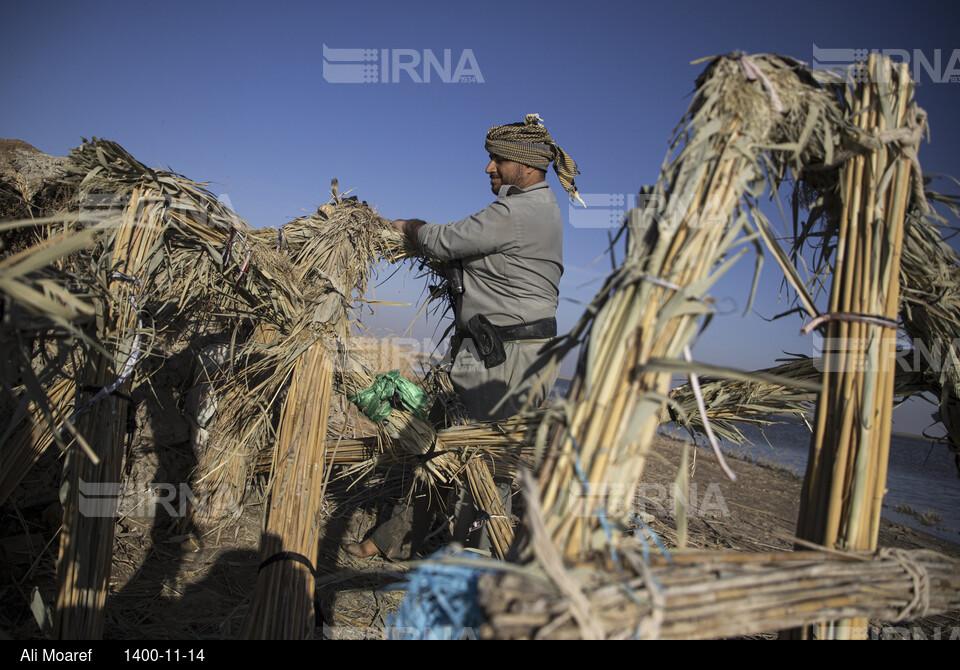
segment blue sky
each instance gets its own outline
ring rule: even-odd
[[[811,63],[814,49],[885,49],[932,62],[941,53],[936,76],[921,70],[917,100],[928,112],[933,142],[919,151],[923,169],[960,176],[960,82],[936,81],[952,69],[960,76],[959,10],[957,3],[924,3],[914,14],[900,2],[847,3],[697,2],[337,2],[119,2],[6,0],[0,10],[6,30],[0,48],[1,136],[21,139],[52,155],[63,155],[92,135],[116,140],[142,162],[209,182],[253,226],[278,226],[327,202],[331,177],[389,218],[417,217],[440,222],[458,220],[490,202],[483,137],[491,125],[519,121],[528,112],[540,113],[554,138],[580,165],[579,189],[586,194],[631,194],[656,180],[671,132],[686,109],[700,65],[689,65],[695,59],[733,51],[782,53]],[[748,256],[713,290],[724,311],[698,343],[694,355],[706,362],[752,368],[770,366],[783,350],[811,354],[811,341],[798,336],[799,319],[768,323],[756,316],[742,317],[754,262]],[[387,49],[403,61],[450,52],[451,69],[463,58],[478,81],[445,83],[436,74],[429,83],[416,83],[407,72],[391,72],[398,80],[373,83],[332,83],[323,71],[323,45],[337,49]],[[565,274],[561,287],[560,330],[571,327],[611,266],[602,256],[610,229],[572,227],[562,189],[551,171],[549,178],[565,215]],[[423,285],[403,270],[377,287],[378,299],[419,301]],[[778,300],[779,274],[767,262],[756,312],[769,317],[786,308]],[[415,309],[382,311],[370,325],[400,332],[411,322]],[[434,337],[436,323],[417,323],[415,338]],[[412,70],[423,77],[423,63]]]

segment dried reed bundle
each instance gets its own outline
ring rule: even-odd
[[[54,634],[57,639],[101,639],[103,632],[103,611],[112,563],[114,533],[124,442],[124,430],[127,401],[110,394],[79,418],[77,430],[95,444],[98,462],[94,462],[76,448],[67,449],[63,466],[64,487],[61,491],[63,512],[57,568],[58,587],[54,619]],[[104,358],[91,363],[99,363],[99,370],[92,370],[89,379],[95,387],[106,388],[116,379],[115,371]]]
[[[583,565],[565,575],[582,594],[593,632],[601,639],[708,639],[770,632],[831,618],[858,616],[897,622],[955,610],[960,606],[960,564],[955,560],[930,551],[881,550],[874,555],[840,555],[813,551],[749,554],[717,552],[674,555],[671,562],[655,556],[647,563],[635,546],[623,549],[624,572],[613,576],[608,565]],[[560,587],[556,580],[530,568],[481,576],[477,596],[485,617],[480,633],[482,639],[582,639],[588,634],[575,618],[568,585]]]
[[[143,332],[138,299],[142,291],[138,278],[143,275],[160,232],[156,227],[139,225],[143,217],[143,209],[152,207],[149,200],[141,200],[142,191],[133,189],[119,226],[108,236],[112,238],[98,264],[99,274],[107,294],[115,297],[115,302],[105,301],[98,338],[108,348],[88,360],[87,379],[97,392],[75,411],[79,431],[96,449],[97,460],[91,459],[77,447],[67,450],[64,460],[63,488],[64,510],[58,566],[58,590],[54,623],[55,635],[61,639],[99,639],[103,630],[102,613],[110,571],[125,432],[125,418],[128,400],[118,394],[128,394],[131,385],[130,374],[141,351]]]
[[[270,510],[261,544],[261,568],[243,635],[244,639],[310,639],[315,628],[314,611],[315,572],[319,545],[320,509],[326,480],[324,463],[333,369],[322,342],[317,342],[298,361],[283,408],[274,461],[276,470],[271,486]]]
[[[490,537],[491,547],[494,557],[504,559],[514,539],[513,527],[510,519],[505,510],[497,489],[490,469],[484,461],[474,457],[468,460],[465,467],[466,480],[476,505],[490,516],[485,524]]]
[[[628,232],[626,260],[609,279],[569,337],[574,342],[590,329],[570,395],[574,402],[566,419],[566,426],[554,440],[538,477],[549,531],[568,559],[585,553],[605,538],[601,526],[623,527],[625,519],[605,518],[605,511],[589,517],[568,515],[576,490],[602,484],[624,492],[625,499],[610,501],[616,510],[630,509],[629,495],[641,472],[673,372],[691,370],[680,360],[697,327],[697,320],[711,313],[703,294],[737,257],[736,245],[756,238],[737,239],[747,224],[743,195],[762,191],[766,152],[772,147],[798,156],[804,154],[812,132],[806,131],[788,150],[775,142],[806,125],[809,115],[830,107],[825,93],[804,80],[797,63],[777,56],[728,56],[715,59],[699,79],[697,91],[653,190],[643,195],[650,206],[632,212],[625,225]],[[766,228],[761,233],[782,264],[783,256]],[[614,531],[606,541],[616,546],[618,533]]]
[[[869,550],[876,549],[882,499],[885,491],[891,420],[903,222],[912,186],[913,161],[893,144],[881,144],[872,154],[855,156],[841,168],[843,206],[829,315],[838,317],[825,323],[825,343],[836,343],[837,353],[825,356],[822,383],[798,521],[798,537],[829,547]],[[912,86],[906,66],[895,68],[888,59],[871,58],[868,62],[869,81],[857,87],[851,115],[859,132],[867,138],[901,128],[914,135],[922,132],[922,117],[912,103]]]
[[[823,389],[817,408],[815,439],[812,444],[798,536],[831,547],[835,545],[855,549],[874,550],[882,496],[885,483],[895,365],[895,338],[888,330],[895,329],[899,298],[900,252],[905,211],[910,198],[912,163],[894,145],[885,145],[870,155],[853,157],[842,169],[844,206],[829,313],[840,317],[825,324],[825,342],[863,344],[823,358]],[[905,70],[895,71],[888,60],[878,59],[869,63],[870,82],[857,88],[857,102],[851,113],[864,136],[912,126],[918,121],[912,98],[912,85]],[[876,317],[873,321],[854,320],[858,314]]]
[[[923,189],[918,164],[910,179],[911,198],[905,214],[899,273],[900,295],[899,315],[903,329],[913,342],[915,359],[911,363],[898,356],[893,364],[905,370],[910,367],[916,374],[916,383],[939,400],[939,417],[948,431],[950,449],[960,455],[960,374],[952,344],[960,338],[960,259],[940,233],[948,220],[929,205],[935,202],[945,206],[960,219],[960,202],[958,198]],[[921,110],[916,109],[917,119],[911,119],[909,127],[882,130],[877,137],[865,135],[842,116],[823,127],[831,129],[832,140],[809,145],[815,149],[801,164],[792,166],[797,177],[793,216],[794,238],[792,258],[796,261],[807,244],[816,251],[811,263],[811,287],[822,290],[826,278],[835,274],[834,259],[838,252],[840,226],[844,204],[839,196],[843,191],[839,167],[854,156],[872,153],[882,143],[892,142],[912,161],[925,131]],[[839,101],[831,115],[841,114],[857,105],[857,91],[824,73],[810,73],[824,78],[825,85]],[[800,220],[799,205],[809,208],[809,216],[805,222]],[[788,168],[785,162],[779,160],[776,169],[782,173]],[[867,69],[859,69],[854,74],[863,75]],[[811,316],[817,316],[816,310],[808,310]]]
[[[515,416],[505,421],[469,424],[441,429],[436,432],[446,451],[461,453],[468,450],[477,458],[493,462],[496,474],[511,474],[520,464],[529,467],[532,463],[536,435],[541,425],[542,412],[533,412]],[[403,452],[386,449],[378,435],[351,439],[336,437],[329,438],[326,453],[327,462],[333,464],[368,463],[372,466],[384,462],[408,463],[416,456]],[[257,461],[255,472],[262,473],[268,471],[272,458],[261,454]]]

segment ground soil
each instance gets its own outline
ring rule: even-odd
[[[255,584],[264,507],[256,485],[248,491],[248,500],[241,518],[199,528],[164,514],[142,515],[131,509],[118,520],[111,585],[106,608],[106,639],[236,639],[240,634]],[[359,560],[341,551],[341,542],[361,540],[404,489],[396,472],[376,471],[358,483],[344,479],[331,483],[324,504],[324,530],[320,548],[316,638],[377,638],[404,594],[394,587],[409,566],[376,558]],[[689,503],[687,548],[752,552],[791,550],[802,482],[796,473],[742,461],[730,461],[738,481],[729,482],[710,453],[699,449],[695,458]],[[43,631],[29,605],[38,597],[48,608],[55,600],[55,573],[59,508],[55,491],[59,468],[55,455],[49,454],[31,473],[19,492],[0,509],[0,635],[15,639],[42,639],[50,633]],[[654,455],[647,464],[639,504],[647,522],[671,548],[678,545],[674,499],[668,493],[677,474],[685,445],[672,439],[658,438]],[[156,450],[139,448],[126,472],[135,479],[161,467],[168,477],[193,462],[187,444]],[[960,558],[960,547],[884,520],[879,545],[912,549],[927,548]],[[923,630],[957,630],[960,612],[924,619]],[[437,537],[427,551],[440,545]]]

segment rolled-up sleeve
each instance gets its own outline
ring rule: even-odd
[[[508,251],[517,246],[517,232],[515,219],[504,199],[500,198],[478,213],[456,222],[445,224],[427,223],[418,230],[418,240],[425,253],[442,261],[446,261]]]

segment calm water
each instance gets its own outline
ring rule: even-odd
[[[891,438],[891,447],[888,471],[887,493],[884,499],[882,515],[888,519],[960,545],[960,483],[953,457],[945,446],[923,438],[895,434]],[[802,477],[805,471],[811,433],[801,422],[767,426],[763,431],[749,426],[742,429],[751,444],[741,447],[727,443],[721,444],[724,450],[732,454],[786,466]],[[933,525],[921,524],[915,515],[896,511],[897,506],[907,506],[920,516],[924,513],[934,521]],[[566,393],[567,380],[558,380],[556,391],[561,396]],[[668,431],[668,433],[682,439],[689,439],[686,431]]]
[[[945,446],[924,438],[893,434],[891,439],[887,486],[882,513],[884,517],[960,545],[960,484],[953,456]],[[767,427],[762,433],[757,429],[749,427],[742,430],[752,444],[741,447],[725,444],[724,449],[734,454],[743,454],[764,461],[772,461],[790,468],[802,476],[805,471],[811,433],[801,422]],[[905,505],[921,516],[925,511],[934,521],[933,525],[923,524],[914,515],[897,512],[896,507]]]

